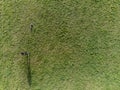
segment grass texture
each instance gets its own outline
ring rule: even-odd
[[[0,90],[120,90],[120,0],[1,0],[0,3]],[[19,53],[23,52],[25,51],[29,52],[29,56],[30,62],[27,61],[28,57]],[[33,24],[32,30],[30,30],[30,25]]]

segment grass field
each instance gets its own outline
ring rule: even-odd
[[[120,90],[120,0],[1,0],[0,3],[0,90]],[[28,70],[27,60],[27,56],[20,55],[20,53],[26,51],[30,53],[30,67]],[[33,31],[30,30],[30,25],[33,24]]]

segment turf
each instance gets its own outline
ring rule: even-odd
[[[120,31],[119,33],[120,25],[120,1],[118,0],[1,0],[0,3],[0,65],[0,90],[119,90],[120,88],[120,41]],[[29,64],[27,55],[21,55],[21,52],[29,52],[30,66]],[[30,31],[30,25],[33,24],[33,28]]]

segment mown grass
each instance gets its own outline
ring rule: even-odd
[[[119,37],[120,39],[119,27],[120,20],[119,11],[120,7],[119,5],[120,1],[118,0],[72,0],[17,0],[2,0],[0,3],[1,4],[0,11],[1,26],[0,35],[0,46],[1,50],[0,55],[0,90],[62,90],[120,90],[120,55],[119,53],[120,43]],[[19,54],[24,51],[30,52],[31,80],[31,86],[29,85],[28,76],[27,61],[27,57]],[[30,31],[30,26],[31,22],[33,25],[33,29],[34,30]]]

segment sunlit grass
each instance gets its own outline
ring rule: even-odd
[[[0,25],[0,46],[1,50],[0,55],[0,90],[31,90],[49,90],[120,90],[120,60],[119,62],[120,56],[119,51],[120,45],[120,35],[119,31],[120,25],[119,26],[120,21],[119,12],[120,7],[119,5],[120,1],[116,0],[112,1],[112,0],[55,0],[17,0],[19,1],[14,0],[8,1],[10,0],[0,1],[0,20],[1,18]],[[26,51],[30,53],[31,69],[31,86],[29,85],[28,78],[27,57],[19,53]],[[30,25],[33,24],[33,31],[30,30]]]

